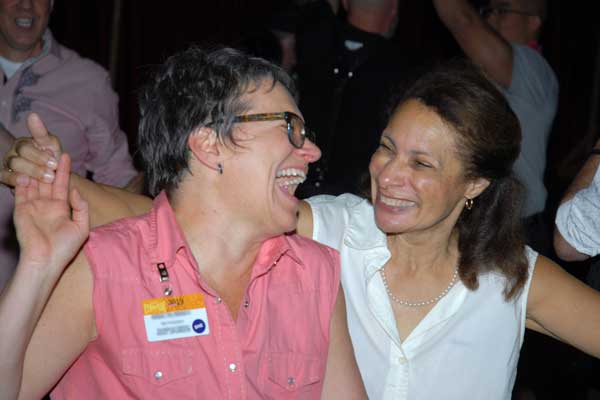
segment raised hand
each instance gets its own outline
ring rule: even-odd
[[[89,220],[87,203],[81,198],[78,192],[74,189],[69,192],[70,157],[64,153],[59,160],[53,184],[46,183],[20,176],[16,183],[14,220],[18,239],[21,249],[19,264],[28,268],[40,268],[46,273],[56,272],[55,278],[71,260],[78,251],[89,233]]]
[[[3,157],[3,168],[0,172],[0,182],[10,186],[16,186],[18,175],[25,175],[38,180],[41,182],[51,183],[54,179],[58,161],[62,152],[60,142],[57,137],[49,133],[39,116],[34,113],[30,113],[27,119],[27,125],[32,137],[22,137],[15,140],[11,148]]]

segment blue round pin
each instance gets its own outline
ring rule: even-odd
[[[197,319],[193,321],[192,326],[193,330],[197,333],[200,334],[204,332],[206,328],[206,323],[201,319]]]

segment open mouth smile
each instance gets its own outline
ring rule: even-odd
[[[384,195],[380,195],[380,199],[381,203],[390,207],[399,208],[406,208],[415,207],[416,203],[412,201],[392,198]]]
[[[297,187],[306,180],[306,172],[300,169],[294,168],[286,168],[278,171],[276,175],[276,180],[279,187],[287,192],[291,195],[293,195]]]

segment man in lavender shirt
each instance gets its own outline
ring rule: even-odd
[[[51,0],[0,0],[0,155],[4,155],[16,140],[29,134],[26,125],[27,115],[34,111],[41,117],[51,132],[56,132],[65,150],[73,158],[73,171],[84,176],[89,172],[95,181],[120,186],[128,185],[137,174],[128,151],[127,138],[119,128],[118,117],[118,98],[111,88],[107,72],[100,66],[57,43],[47,28],[52,6]],[[0,185],[0,289],[10,276],[17,262],[18,250],[11,216],[14,200],[8,188]],[[54,177],[50,167],[47,172],[49,178]]]

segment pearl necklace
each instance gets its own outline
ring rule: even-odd
[[[458,265],[455,269],[451,280],[447,287],[437,296],[434,298],[429,300],[416,302],[411,302],[400,299],[394,295],[389,287],[385,274],[384,267],[382,267],[379,271],[382,278],[385,289],[390,299],[399,304],[404,306],[411,307],[420,307],[429,305],[437,302],[444,297],[457,282],[458,274]]]

